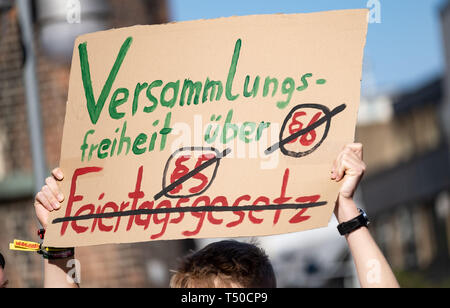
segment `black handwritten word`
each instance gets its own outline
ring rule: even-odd
[[[164,195],[169,198],[183,198],[190,197],[202,194],[208,189],[215,179],[220,162],[220,160],[232,151],[228,148],[221,153],[216,149],[211,147],[184,147],[174,152],[169,158],[165,166],[163,174],[162,191],[155,195],[153,199],[157,200]],[[202,182],[198,185],[189,189],[190,194],[182,195],[176,195],[182,188],[182,184],[192,177]],[[195,157],[195,152],[203,153],[198,158],[194,169],[191,171],[183,163],[192,158],[190,154],[180,154],[184,152],[191,152]],[[171,183],[168,187],[166,181],[167,174],[170,164],[176,157],[175,168],[170,177]],[[213,173],[210,180],[203,174],[200,172],[212,165],[215,165]]]
[[[316,150],[323,142],[326,138],[328,134],[330,128],[332,116],[333,117],[346,109],[346,105],[344,104],[340,105],[331,111],[325,106],[316,104],[301,104],[303,105],[298,105],[291,110],[285,119],[281,128],[279,138],[279,142],[271,146],[265,150],[265,154],[268,155],[272,153],[278,149],[285,155],[297,158],[303,157],[310,154]],[[283,139],[283,135],[288,123],[297,111],[306,108],[312,108],[321,110],[324,114],[323,118],[317,119],[313,119],[316,121],[311,121],[309,125],[305,128],[299,130],[287,137]],[[311,134],[313,131],[326,122],[326,126],[322,137],[318,143],[310,149],[306,151],[301,152],[297,152],[289,151],[285,148],[285,145],[294,141],[298,138],[304,135]]]

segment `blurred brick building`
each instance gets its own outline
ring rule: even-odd
[[[450,269],[448,265],[450,261],[450,176],[449,149],[439,117],[441,107],[443,103],[443,86],[442,79],[438,78],[418,88],[402,94],[393,99],[393,117],[386,122],[367,125],[359,125],[357,129],[357,139],[365,145],[365,161],[369,167],[361,187],[363,200],[368,212],[373,219],[372,229],[378,243],[401,279],[402,275],[408,276],[413,273],[419,275],[421,280],[439,284],[450,280]]]
[[[450,82],[450,2],[441,11],[447,66],[445,74],[393,97],[391,116],[375,123],[360,124],[357,128],[357,140],[365,144],[365,161],[369,168],[361,187],[363,201],[373,220],[372,229],[377,241],[395,270],[400,281],[406,287],[450,286],[450,116]]]
[[[4,7],[0,14],[0,251],[4,254],[7,261],[6,271],[12,287],[42,287],[42,259],[37,254],[10,252],[7,244],[15,238],[27,240],[36,240],[37,221],[34,214],[33,203],[33,188],[32,163],[28,130],[23,75],[24,54],[18,17],[18,13],[13,1],[2,1],[2,5],[9,2],[10,8]],[[77,257],[81,263],[81,273],[82,285],[88,287],[159,287],[168,285],[169,269],[173,268],[177,258],[191,246],[191,241],[169,241],[137,244],[109,245],[77,249]],[[37,67],[46,158],[49,170],[58,165],[69,79],[69,64],[63,64],[52,60],[43,50],[39,36],[41,26],[36,17],[36,0],[34,3],[35,44],[37,51]],[[169,20],[166,0],[105,0],[107,12],[106,23],[109,28],[115,28],[141,24],[163,23]]]

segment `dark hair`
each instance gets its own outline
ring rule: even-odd
[[[2,254],[0,252],[0,266],[3,270],[5,267],[6,263],[4,258]]]
[[[213,243],[200,250],[185,257],[172,278],[170,283],[171,287],[178,288],[187,288],[191,287],[196,288],[231,287],[256,288],[276,288],[276,278],[271,264],[268,257],[263,250],[255,245],[231,240],[226,240]]]

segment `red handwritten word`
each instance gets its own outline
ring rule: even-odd
[[[138,170],[138,172],[134,190],[128,193],[128,200],[119,202],[109,201],[100,206],[90,203],[78,205],[85,197],[76,191],[78,178],[86,174],[99,172],[103,169],[99,167],[90,167],[76,169],[72,177],[69,197],[65,214],[65,218],[74,218],[87,215],[110,213],[119,213],[138,210],[171,209],[179,209],[203,207],[231,207],[237,210],[231,210],[232,215],[227,215],[227,220],[217,217],[219,213],[211,211],[170,212],[153,214],[138,214],[98,218],[103,215],[97,215],[91,219],[63,221],[60,232],[61,236],[65,234],[69,226],[77,234],[88,232],[117,232],[121,226],[127,231],[139,227],[149,231],[151,240],[159,239],[165,234],[169,225],[176,225],[182,222],[186,215],[190,215],[197,220],[192,229],[180,231],[184,237],[191,237],[200,233],[205,223],[209,223],[213,225],[223,225],[227,228],[236,228],[247,220],[252,224],[262,224],[265,218],[258,217],[257,213],[262,211],[264,207],[272,204],[277,205],[283,205],[294,199],[296,204],[315,203],[320,199],[320,195],[289,197],[286,192],[289,178],[289,169],[285,169],[280,192],[280,196],[272,200],[266,196],[259,196],[255,198],[249,195],[242,195],[231,201],[225,196],[210,197],[205,195],[189,198],[181,198],[174,200],[162,200],[157,202],[153,200],[144,200],[145,194],[141,187],[144,170],[142,165]],[[307,221],[311,217],[304,215],[308,208],[302,208],[289,220],[290,225]],[[273,210],[273,226],[279,222],[281,210]],[[239,206],[255,206],[255,210],[239,211]],[[100,193],[98,200],[102,202],[106,193]]]
[[[297,132],[303,129],[303,123],[298,120],[298,118],[302,116],[306,116],[306,112],[295,112],[292,118],[292,122],[289,126],[289,131],[290,135],[292,135]],[[304,146],[308,146],[312,144],[315,140],[316,138],[316,134],[315,130],[312,130],[307,133],[301,136],[301,137],[296,138],[289,142],[290,143],[294,143],[296,142],[298,138],[300,138],[300,143]],[[315,123],[320,117],[322,113],[323,112],[317,112],[313,117],[310,122],[309,121],[308,127]]]
[[[178,158],[175,162],[175,167],[170,177],[171,183],[173,183],[179,179],[187,174],[191,170],[186,166],[184,164],[185,162],[191,159],[191,155],[183,155]],[[200,181],[201,183],[196,186],[189,189],[189,193],[195,194],[201,192],[205,188],[209,181],[208,177],[200,172],[192,176],[192,178]],[[198,158],[194,168],[198,168],[203,163],[215,157],[215,154],[203,154]],[[182,183],[176,187],[169,193],[173,194],[177,194],[182,190],[183,186]]]

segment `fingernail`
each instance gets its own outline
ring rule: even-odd
[[[60,208],[60,204],[58,202],[54,202],[53,205],[53,206],[55,209],[59,209]]]
[[[58,199],[60,202],[64,200],[64,198],[63,194],[58,194]]]

